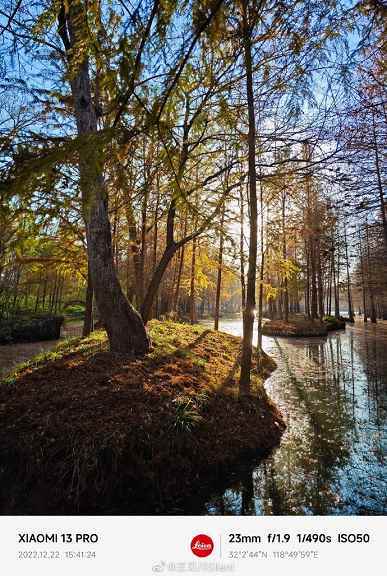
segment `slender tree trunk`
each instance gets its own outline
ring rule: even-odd
[[[40,274],[39,281],[36,295],[35,302],[34,312],[36,313],[38,309],[39,303],[40,294],[41,288],[41,276]]]
[[[62,308],[62,297],[65,280],[65,278],[61,275],[60,274],[59,280],[58,289],[55,301],[55,313]]]
[[[53,310],[56,295],[58,280],[58,274],[59,273],[55,272],[54,277],[54,282],[53,282],[49,300],[49,307],[51,313]]]
[[[197,240],[195,237],[192,242],[192,249],[191,268],[190,291],[190,319],[192,325],[196,322],[196,299],[195,290],[196,262],[196,258]]]
[[[354,316],[353,312],[352,299],[350,284],[349,261],[348,250],[347,235],[346,228],[346,224],[344,221],[344,235],[345,249],[346,265],[347,287],[347,293],[348,313],[350,322],[354,322]]]
[[[116,272],[118,269],[118,221],[119,217],[118,212],[118,195],[116,192],[114,200],[113,217],[112,241],[112,249],[114,265]]]
[[[145,262],[146,252],[147,236],[146,232],[147,222],[148,202],[148,198],[149,194],[147,186],[148,186],[148,181],[146,181],[142,205],[141,216],[141,245],[139,263],[138,297],[137,302],[137,307],[140,308],[142,304],[144,298],[145,282]]]
[[[143,270],[142,249],[140,240],[137,233],[137,225],[130,197],[127,199],[126,216],[128,227],[129,244],[133,262],[134,278],[134,288],[136,304],[137,306],[141,306],[144,296]]]
[[[332,290],[333,270],[333,259],[331,254],[331,257],[329,267],[328,291],[328,293],[327,300],[328,298],[327,307],[327,313],[330,317],[331,316],[332,308]]]
[[[365,273],[364,268],[364,264],[363,249],[361,239],[361,237],[360,228],[358,232],[359,236],[359,242],[360,260],[361,270],[362,284],[362,288],[363,310],[363,317],[364,323],[366,323],[368,314],[367,313],[366,291]]]
[[[175,293],[174,298],[174,304],[173,309],[177,314],[179,307],[180,291],[181,281],[184,264],[185,248],[184,244],[180,249],[179,260],[179,264],[177,277]],[[187,214],[186,212],[185,216],[183,233],[183,237],[185,237],[187,233],[187,225],[188,221]]]
[[[335,264],[334,253],[337,245],[338,248],[337,242],[336,244],[335,242],[334,248],[333,255],[332,253],[333,263],[333,270],[334,292],[335,315],[335,319],[340,317],[339,298],[339,251],[337,251],[337,271],[336,268]]]
[[[243,186],[243,182],[240,185],[240,271],[241,291],[242,311],[244,311],[246,300],[246,295],[245,272],[245,266],[244,243],[244,209]]]
[[[218,331],[219,327],[220,306],[221,294],[222,271],[223,261],[224,234],[224,226],[225,206],[223,205],[221,210],[220,231],[220,236],[218,258],[217,278],[216,291],[215,307],[214,322],[214,330]]]
[[[318,315],[321,321],[324,316],[324,294],[323,279],[323,275],[321,261],[321,252],[320,235],[321,233],[319,228],[318,235],[316,254],[317,265],[316,267],[317,277],[318,299]]]
[[[153,274],[146,293],[141,309],[141,314],[145,323],[149,320],[152,308],[162,280],[169,263],[180,246],[179,243],[174,242],[166,248]]]
[[[370,256],[369,233],[369,227],[367,222],[366,224],[366,237],[367,259],[367,272],[368,288],[370,304],[370,317],[371,323],[377,323],[375,303],[374,293],[373,278],[372,269],[370,263]]]
[[[260,178],[260,263],[259,286],[258,306],[257,329],[258,333],[257,350],[260,359],[262,355],[262,332],[263,310],[263,293],[264,271],[265,260],[264,243],[264,213],[263,192],[263,188],[262,181]]]
[[[43,289],[42,300],[42,309],[44,312],[46,301],[47,290],[48,278],[46,273],[45,277]]]
[[[382,181],[381,170],[377,137],[375,119],[375,113],[372,107],[372,110],[373,140],[375,156],[375,166],[377,178],[377,182],[380,204],[381,216],[382,222],[385,247],[387,252],[387,225],[386,208],[386,204],[384,198],[383,185]]]
[[[318,307],[317,309],[318,303],[317,294],[316,271],[316,245],[315,230],[313,230],[313,235],[311,245],[312,243],[311,262],[311,314],[312,320],[317,319],[318,315]]]
[[[82,145],[79,150],[79,167],[83,214],[86,226],[88,258],[93,286],[99,313],[107,332],[112,352],[131,354],[145,354],[149,349],[149,340],[141,317],[124,296],[115,271],[112,247],[111,228],[108,216],[108,195],[103,173],[104,151],[102,142],[98,135],[97,117],[92,95],[89,73],[89,63],[84,44],[87,33],[87,7],[80,3],[71,2],[69,6],[63,3],[58,18],[58,31],[65,48],[68,62],[71,90],[78,134],[82,139]]]
[[[306,278],[304,294],[305,304],[305,314],[307,318],[310,318],[310,262],[310,245],[309,241],[305,240],[306,267]]]
[[[156,201],[154,217],[154,224],[153,247],[152,272],[152,276],[153,275],[157,265],[157,257],[158,235],[158,223],[159,215],[160,193],[160,179],[159,172],[157,172],[156,181]],[[153,303],[153,314],[156,319],[158,316],[158,301],[157,292],[156,292]]]
[[[283,191],[282,194],[282,256],[285,264],[287,257],[286,227],[286,191]],[[283,316],[286,323],[289,321],[289,304],[288,281],[287,275],[286,273],[283,282]]]
[[[251,386],[252,344],[254,322],[256,282],[257,247],[257,199],[256,182],[257,178],[255,161],[256,153],[256,135],[254,101],[252,62],[251,29],[248,17],[248,0],[242,0],[242,28],[244,55],[244,61],[246,73],[246,90],[248,110],[248,159],[249,187],[248,200],[250,211],[250,222],[249,255],[246,297],[246,303],[243,316],[243,336],[241,360],[240,391],[241,395],[250,394]]]
[[[88,265],[88,271],[86,292],[85,313],[84,321],[83,325],[82,336],[85,337],[89,335],[93,329],[93,289],[90,269]]]
[[[339,314],[339,305],[337,293],[336,271],[335,260],[335,242],[333,242],[332,255],[332,273],[333,287],[334,307],[335,311],[334,312],[335,318],[338,318]]]

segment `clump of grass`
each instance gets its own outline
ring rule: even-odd
[[[175,357],[183,359],[191,358],[192,356],[192,352],[188,349],[180,348],[182,349],[177,349],[174,355],[175,355]]]
[[[184,432],[190,432],[199,424],[203,421],[203,416],[199,413],[197,404],[191,397],[183,395],[178,395],[173,401],[175,409],[174,427],[177,431]]]
[[[206,358],[196,358],[193,360],[193,364],[198,367],[204,369],[207,363],[208,362]]]

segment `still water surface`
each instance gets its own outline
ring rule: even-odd
[[[263,344],[264,350],[276,359],[278,368],[265,383],[266,390],[282,411],[287,427],[279,447],[265,460],[248,464],[236,472],[235,480],[230,486],[211,497],[200,512],[206,514],[286,515],[367,514],[381,514],[387,512],[387,477],[385,463],[387,431],[386,427],[387,367],[387,326],[365,326],[359,322],[343,331],[332,333],[326,338],[313,338],[293,339],[264,337]],[[241,320],[224,320],[219,329],[239,336],[243,333]]]

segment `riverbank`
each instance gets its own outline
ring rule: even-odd
[[[95,332],[89,339],[75,339],[61,343],[58,348],[9,376],[0,387],[0,417],[2,421],[0,448],[0,504],[2,513],[128,513],[162,513],[170,510],[189,495],[209,489],[223,478],[243,456],[265,454],[279,442],[284,426],[282,416],[265,393],[262,383],[275,366],[267,356],[261,374],[254,374],[252,396],[246,400],[238,397],[238,360],[240,349],[239,338],[198,326],[152,321],[149,328],[154,348],[145,359],[134,359],[108,353],[105,332]]]
[[[0,345],[0,379],[13,370],[18,364],[27,362],[37,355],[47,352],[57,347],[61,340],[46,340],[48,341],[30,342],[25,342],[21,343]],[[82,322],[76,321],[65,321],[65,322],[61,330],[61,339],[79,337],[82,332]]]
[[[299,316],[295,316],[287,321],[279,319],[266,321],[263,325],[262,330],[263,335],[275,337],[277,336],[288,337],[302,337],[325,336],[331,331],[345,329],[346,323],[346,319],[342,317],[336,318],[332,316],[325,316],[322,321],[318,320],[312,320]]]

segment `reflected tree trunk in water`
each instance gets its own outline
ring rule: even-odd
[[[349,319],[352,323],[354,320],[351,291],[350,282],[349,262],[348,251],[347,233],[346,228],[346,222],[345,219],[343,224],[344,230],[344,240],[345,250],[346,264],[347,286],[347,293],[348,315]]]
[[[360,263],[361,271],[362,296],[363,306],[363,319],[366,324],[367,321],[367,313],[366,290],[366,286],[365,275],[364,262],[363,247],[362,245],[360,229],[358,230],[359,240]]]
[[[254,489],[253,474],[253,470],[249,469],[244,472],[244,473],[241,479],[241,510],[240,515],[252,515],[255,513],[254,498]]]
[[[370,252],[369,233],[369,229],[368,222],[366,222],[366,237],[367,271],[367,277],[368,289],[370,304],[370,316],[371,322],[375,324],[377,323],[375,303],[374,294],[373,276],[373,272],[372,267],[370,263]]]

